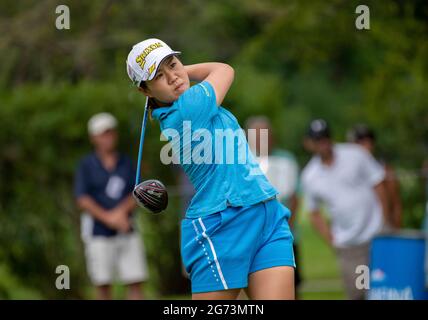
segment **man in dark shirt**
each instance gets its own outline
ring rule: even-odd
[[[76,172],[74,192],[77,204],[84,212],[82,216],[82,238],[84,242],[88,273],[92,283],[96,286],[97,299],[112,299],[111,288],[116,276],[120,282],[127,285],[129,299],[143,299],[142,283],[147,277],[147,265],[145,260],[144,247],[139,233],[132,226],[132,212],[135,208],[135,202],[132,197],[133,184],[135,173],[133,166],[129,158],[117,152],[118,135],[116,129],[117,121],[111,114],[101,113],[93,116],[88,123],[88,130],[91,142],[94,146],[95,152],[84,157],[80,162]]]

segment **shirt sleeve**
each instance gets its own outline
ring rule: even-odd
[[[184,121],[188,120],[193,122],[200,123],[205,120],[209,120],[218,113],[218,107],[216,103],[216,99],[215,92],[211,84],[206,81],[204,81],[193,86],[184,93],[180,98],[180,104],[179,109]]]
[[[366,181],[368,181],[371,186],[375,186],[384,180],[385,176],[385,171],[383,167],[367,150],[361,149],[360,152],[360,159],[361,159],[360,163],[362,175]]]
[[[85,173],[85,166],[83,161],[82,160],[79,164],[77,169],[75,173],[74,182],[74,195],[76,199],[84,195],[88,195],[88,191],[89,189],[88,185],[87,176]]]

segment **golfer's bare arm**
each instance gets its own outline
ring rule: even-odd
[[[330,245],[332,245],[332,236],[331,232],[330,227],[327,221],[324,217],[319,210],[315,210],[311,212],[310,217],[311,222],[313,226],[319,233],[324,240]]]
[[[234,79],[234,69],[230,66],[226,64],[222,63],[212,62],[204,63],[189,65],[185,66],[185,69],[188,74],[191,81],[207,81],[213,86],[216,96],[216,102],[219,106],[223,101]]]

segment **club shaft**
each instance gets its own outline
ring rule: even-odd
[[[141,127],[141,131],[138,156],[135,184],[136,187],[139,184],[140,180],[140,176],[142,157],[144,140],[146,123],[147,122],[148,108],[148,98],[146,98],[146,99],[143,118]]]

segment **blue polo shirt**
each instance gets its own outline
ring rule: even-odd
[[[224,210],[229,206],[249,206],[274,197],[277,193],[262,173],[249,148],[244,133],[233,114],[224,108],[216,105],[215,91],[209,82],[204,81],[186,90],[171,106],[158,108],[153,111],[152,116],[159,121],[163,136],[170,141],[173,154],[180,163],[195,188],[195,194],[186,213],[186,217],[191,218],[200,217]]]
[[[111,171],[105,169],[100,160],[94,152],[81,159],[75,174],[74,195],[76,199],[85,195],[89,196],[100,206],[107,210],[112,209],[133,192],[134,182],[135,173],[134,168],[130,159],[124,155],[120,155],[116,167]],[[117,231],[112,229],[90,216],[91,220],[90,232],[94,236],[113,236],[117,234]]]

